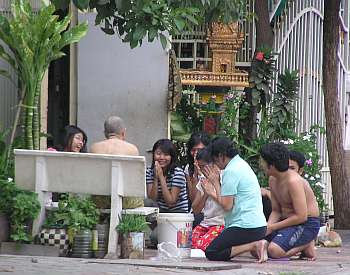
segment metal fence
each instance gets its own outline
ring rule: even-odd
[[[285,2],[284,11],[278,16],[273,17],[273,15],[269,18],[273,19],[275,39],[274,45],[275,51],[279,54],[277,63],[278,71],[276,78],[287,69],[292,70],[298,70],[300,77],[299,98],[295,107],[299,121],[296,131],[300,132],[304,132],[309,130],[311,126],[316,124],[325,127],[325,120],[322,87],[322,76],[323,22],[324,0],[308,0],[276,1],[270,1],[271,13],[276,12],[277,6]],[[348,0],[343,0],[340,13],[341,23],[340,37],[341,39],[338,54],[338,93],[345,138],[345,119],[347,110],[350,105],[349,98],[349,93],[347,87],[347,79],[349,75],[349,7]],[[323,163],[322,175],[322,179],[325,184],[325,199],[332,213],[333,209],[333,205],[331,193],[331,182],[325,136],[319,135],[317,140],[319,152]],[[276,88],[276,79],[273,84],[275,90]]]
[[[322,60],[323,38],[323,22],[324,0],[269,0],[270,20],[274,30],[274,49],[278,54],[277,66],[278,72],[272,84],[274,90],[278,89],[276,83],[279,75],[287,70],[298,70],[300,78],[299,98],[295,105],[298,119],[296,130],[299,134],[306,131],[316,124],[325,128],[325,120],[322,87]],[[350,140],[350,137],[346,137],[346,114],[348,122],[348,132],[350,132],[350,87],[347,87],[347,79],[350,84],[349,71],[350,60],[349,47],[349,7],[348,0],[342,0],[340,15],[341,21],[340,42],[338,57],[338,92],[345,140]],[[255,50],[255,26],[252,20],[243,20],[240,24],[245,36],[245,42],[237,57],[237,65],[244,66],[249,66],[252,57]],[[323,166],[322,179],[325,184],[325,196],[326,202],[333,211],[326,139],[324,135],[318,134],[317,144]],[[201,27],[195,33],[187,33],[181,37],[175,38],[176,46],[180,48],[182,43],[186,43],[196,41],[200,43],[205,43],[205,28]],[[254,0],[249,0],[247,4],[247,12],[254,12]],[[181,66],[181,61],[190,61],[178,55],[178,60]],[[205,62],[211,61],[210,57],[206,56]]]
[[[13,2],[13,0],[1,0],[0,3],[0,12],[7,11],[9,11],[10,10],[11,2]],[[34,10],[38,10],[42,4],[42,0],[29,0],[29,2]]]

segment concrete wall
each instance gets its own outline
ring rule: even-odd
[[[12,83],[9,79],[4,77],[5,76],[0,75],[0,132],[4,131],[12,128],[17,108],[18,98],[17,99],[18,92],[17,88],[14,83]],[[17,77],[13,69],[7,63],[0,59],[0,70],[4,70],[8,71],[14,80],[16,84],[17,81]],[[9,141],[10,136],[10,132],[5,140]],[[0,42],[0,45],[5,46],[4,43]]]
[[[161,44],[157,41],[151,44],[145,42],[141,47],[131,50],[128,44],[123,43],[117,35],[109,36],[102,32],[99,28],[94,26],[95,14],[79,14],[79,22],[89,20],[89,33],[78,43],[78,83],[77,114],[78,126],[85,130],[88,136],[88,147],[94,142],[103,139],[103,122],[109,115],[117,115],[123,118],[126,124],[127,132],[127,140],[137,145],[141,155],[146,155],[146,151],[151,148],[156,140],[167,136],[167,94],[168,72],[168,53],[162,49]]]
[[[14,71],[11,66],[0,58],[0,70],[4,70],[8,71],[14,81],[13,83],[7,78],[1,75],[0,76],[0,133],[6,130],[12,128],[15,116],[17,103],[18,103],[18,91],[14,83],[16,83],[17,83],[17,77]],[[10,1],[0,1],[0,15],[8,17],[10,16]],[[4,47],[7,53],[11,53],[10,52],[4,43],[0,40],[0,45]],[[5,139],[9,143],[10,136],[10,132]]]

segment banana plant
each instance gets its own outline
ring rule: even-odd
[[[43,4],[39,11],[34,12],[28,0],[13,0],[11,4],[11,14],[10,19],[0,15],[0,39],[7,45],[8,50],[0,45],[0,57],[5,61],[14,69],[23,90],[23,103],[20,107],[24,113],[24,126],[25,147],[28,149],[39,149],[40,139],[40,114],[39,110],[41,89],[41,84],[45,73],[51,62],[63,56],[62,50],[65,46],[79,41],[87,32],[88,26],[86,22],[69,29],[69,25],[71,20],[71,15],[68,15],[61,20],[58,15],[54,14],[56,9],[53,4],[47,5]],[[5,71],[1,74],[7,76]]]

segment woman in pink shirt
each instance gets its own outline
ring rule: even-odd
[[[48,151],[56,151],[75,152],[86,153],[87,151],[86,147],[87,141],[87,136],[83,130],[76,126],[72,125],[69,125],[65,127],[63,132],[61,144],[55,148],[48,148]]]

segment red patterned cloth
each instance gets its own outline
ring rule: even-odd
[[[200,249],[204,251],[206,250],[206,249],[209,245],[221,232],[224,228],[224,225],[219,225],[215,226],[205,227],[198,225],[193,229],[192,234],[192,248],[196,249]]]

